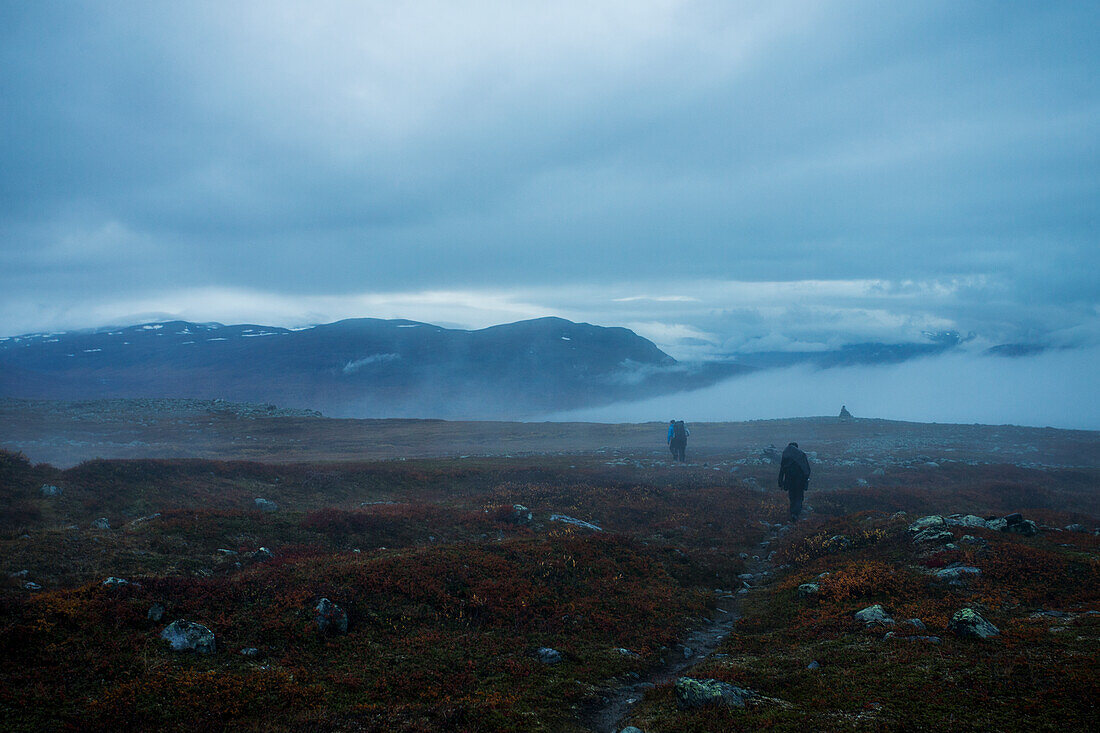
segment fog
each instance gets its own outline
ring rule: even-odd
[[[641,401],[555,413],[546,419],[566,421],[640,422],[678,418],[693,422],[734,421],[810,416],[837,415],[844,404],[854,416],[922,422],[1003,424],[1078,429],[1100,430],[1100,382],[1097,378],[1098,348],[1046,352],[1021,358],[953,354],[888,365],[840,367],[820,370],[806,366],[769,370],[729,380],[705,389]]]

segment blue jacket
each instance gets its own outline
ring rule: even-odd
[[[673,437],[674,428],[674,424],[670,423],[668,429],[667,433],[666,442],[670,443]],[[689,436],[690,432],[685,425],[684,429],[684,433],[685,437]]]

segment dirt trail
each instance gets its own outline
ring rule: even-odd
[[[582,724],[594,733],[618,733],[632,706],[641,700],[646,690],[654,686],[667,683],[676,677],[683,675],[715,651],[740,617],[741,600],[747,595],[734,591],[719,598],[714,617],[704,625],[693,631],[682,640],[679,648],[683,653],[652,669],[640,679],[632,683],[618,686],[604,692],[601,700],[582,714]],[[772,568],[766,557],[777,532],[773,526],[763,540],[752,550],[744,572],[755,576],[749,583],[755,587],[765,581]]]

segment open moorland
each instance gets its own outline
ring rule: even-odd
[[[926,425],[826,418],[694,426],[687,465],[672,464],[662,448],[662,425],[586,426],[327,420],[315,417],[156,410],[111,422],[98,407],[83,422],[57,405],[13,412],[8,404],[0,460],[0,716],[4,729],[483,731],[614,731],[835,730],[1092,730],[1100,691],[1100,434],[1002,427]],[[811,452],[815,470],[803,520],[790,526],[769,447],[792,439]],[[126,435],[162,457],[98,458]]]

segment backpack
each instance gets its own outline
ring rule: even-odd
[[[686,439],[686,430],[684,421],[676,421],[673,426],[673,439]]]

